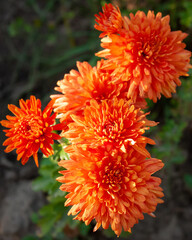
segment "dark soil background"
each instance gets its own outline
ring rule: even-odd
[[[22,98],[26,99],[32,94],[41,99],[44,105],[49,101],[49,97],[54,91],[57,80],[61,79],[66,72],[75,67],[75,62],[85,60],[93,64],[97,61],[93,54],[99,49],[99,33],[94,30],[94,14],[100,12],[102,0],[83,1],[73,0],[69,1],[61,0],[0,0],[0,7],[0,120],[4,119],[8,113],[7,104],[13,104],[18,105],[18,100]],[[184,177],[192,174],[192,119],[191,98],[188,104],[187,117],[183,120],[186,124],[178,141],[182,148],[184,161],[178,164],[173,163],[163,169],[159,174],[162,179],[162,185],[165,195],[164,204],[157,206],[156,219],[146,215],[144,220],[139,222],[133,229],[133,234],[126,239],[139,240],[192,240],[192,184],[190,176],[186,182]],[[17,160],[14,152],[7,154],[3,153],[4,147],[0,148],[0,240],[19,240],[30,234],[38,234],[40,230],[31,220],[32,213],[38,211],[47,201],[46,194],[41,192],[33,192],[31,185],[32,181],[38,176],[38,171],[32,159],[24,167]],[[172,27],[191,33],[192,29],[192,19],[184,21],[186,16],[192,16],[192,6],[189,1],[183,1],[190,4],[180,8],[176,1],[172,0],[166,1],[142,1],[128,0],[117,1],[123,9],[135,10],[139,8],[146,10],[155,8],[170,14],[172,19]],[[152,107],[152,113],[156,111],[160,119],[165,122],[165,115],[161,111],[166,105],[170,106],[170,101],[162,100],[156,107]],[[99,231],[90,235],[90,239],[115,239],[106,237]],[[0,141],[1,147],[5,138],[1,127]],[[187,40],[187,48],[191,49],[191,35]],[[177,145],[172,145],[172,152],[177,154]],[[79,239],[73,236],[68,239]],[[185,104],[181,107],[185,110]],[[161,159],[166,161],[169,159]],[[158,149],[158,137],[157,144]]]

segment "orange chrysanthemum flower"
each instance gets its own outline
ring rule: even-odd
[[[126,231],[130,231],[134,224],[138,223],[139,220],[144,218],[143,213],[147,213],[153,216],[155,215],[153,213],[156,209],[157,204],[164,202],[159,198],[163,197],[162,189],[159,186],[161,182],[161,179],[150,175],[159,170],[164,166],[161,160],[150,158],[152,159],[144,159],[146,158],[133,150],[133,149],[126,153],[119,152],[113,155],[105,151],[97,149],[96,155],[88,151],[84,151],[79,149],[79,153],[76,149],[72,155],[70,160],[60,161],[59,165],[67,169],[59,172],[64,175],[60,177],[57,180],[62,183],[60,190],[70,192],[66,197],[67,199],[65,203],[66,206],[72,206],[68,214],[77,215],[75,219],[84,221],[87,226],[94,218],[96,221],[95,231],[102,225],[105,230],[111,225],[112,230],[119,236],[121,234],[122,228]]]
[[[123,97],[127,99],[125,89],[127,90],[126,83],[120,84],[114,84],[111,76],[109,71],[102,70],[104,62],[103,60],[97,62],[97,67],[92,67],[88,62],[77,62],[77,67],[79,71],[71,70],[69,74],[66,74],[62,80],[58,81],[58,87],[54,88],[62,94],[56,94],[51,96],[51,98],[55,99],[54,107],[54,111],[57,112],[61,122],[65,121],[66,125],[71,121],[70,114],[82,115],[84,107],[89,104],[90,100],[93,99],[97,100],[99,102],[104,99],[110,99],[114,97]],[[138,98],[136,104],[138,107],[145,108],[146,106],[146,102],[144,99]]]
[[[151,157],[149,153],[145,148],[146,143],[152,144],[156,144],[153,140],[146,137],[142,136],[146,129],[149,129],[149,126],[154,126],[157,124],[153,121],[146,120],[146,116],[148,113],[144,114],[140,109],[136,109],[131,100],[125,101],[121,99],[114,98],[110,100],[103,100],[100,104],[93,100],[90,102],[90,106],[87,106],[84,111],[84,116],[80,117],[81,116],[72,115],[73,122],[69,124],[69,130],[63,133],[63,136],[71,140],[72,144],[79,144],[83,148],[94,148],[100,145],[104,146],[108,149],[119,148],[126,153],[128,147],[134,148],[134,149],[147,157]]]
[[[4,152],[9,152],[16,149],[17,157],[18,162],[21,158],[21,163],[24,165],[28,160],[32,155],[38,168],[38,158],[37,153],[40,148],[44,155],[48,156],[53,154],[53,150],[51,146],[54,140],[57,140],[61,138],[58,134],[51,132],[57,130],[61,130],[62,124],[53,125],[56,117],[56,113],[51,116],[53,104],[54,103],[53,99],[42,112],[41,109],[41,101],[33,96],[31,96],[29,100],[26,100],[26,103],[22,98],[19,102],[20,108],[19,108],[14,105],[8,105],[9,110],[16,116],[6,116],[7,120],[1,120],[1,125],[9,129],[5,130],[7,138],[2,145],[7,146]]]
[[[106,69],[114,70],[112,75],[116,76],[115,81],[119,83],[123,81],[128,82],[128,98],[132,97],[134,99],[138,96],[151,99],[155,102],[160,98],[162,93],[166,97],[171,97],[171,93],[176,92],[176,86],[181,84],[179,77],[188,75],[187,73],[191,65],[189,64],[191,53],[185,49],[185,44],[181,41],[188,36],[180,31],[171,31],[169,23],[169,16],[162,17],[161,12],[156,15],[150,10],[146,16],[143,11],[138,11],[134,16],[131,12],[130,18],[126,17],[123,18],[123,26],[116,34],[112,33],[109,26],[108,36],[102,39],[102,43],[101,46],[106,49],[96,54],[98,56],[107,58],[108,60],[105,66]],[[111,18],[110,12],[106,12],[105,17]],[[105,5],[105,12],[109,8]],[[106,27],[103,33],[107,32]],[[101,25],[100,28],[103,32]]]
[[[120,12],[119,8],[114,7],[112,4],[106,4],[105,7],[102,8],[103,12],[102,14],[100,11],[99,15],[95,15],[96,17],[96,22],[99,24],[95,24],[95,28],[98,30],[104,32],[100,34],[100,37],[102,37],[110,33],[118,33],[121,28],[122,28],[123,24],[123,19]]]

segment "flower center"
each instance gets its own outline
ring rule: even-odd
[[[106,187],[109,190],[111,190],[115,192],[118,192],[121,188],[122,181],[123,177],[123,173],[122,166],[118,164],[114,166],[112,163],[110,163],[106,166],[105,166],[103,174],[103,178],[102,182]]]
[[[32,116],[26,116],[20,119],[18,123],[16,124],[17,126],[15,128],[16,133],[23,137],[24,138],[37,138],[43,134],[43,122],[41,117],[40,116],[36,116],[30,115]]]
[[[103,133],[106,137],[107,136],[108,139],[112,139],[113,140],[119,137],[120,133],[118,126],[119,125],[115,122],[105,122],[102,128],[102,135]]]
[[[143,49],[141,49],[138,53],[138,55],[144,57],[142,58],[147,58],[147,59],[151,57],[153,53],[153,52],[149,44],[147,43],[148,44],[144,44]]]
[[[149,39],[151,40],[145,40],[147,41],[142,40],[141,42],[137,43],[138,60],[140,62],[149,62],[153,64],[154,60],[156,59],[159,54],[159,52],[161,48],[159,42],[158,42],[153,39]]]

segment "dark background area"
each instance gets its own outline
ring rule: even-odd
[[[31,94],[41,99],[44,106],[48,103],[50,95],[54,93],[54,88],[58,80],[62,79],[64,74],[75,68],[76,61],[88,61],[94,66],[97,60],[94,54],[100,49],[99,42],[99,33],[93,27],[95,23],[94,14],[98,13],[105,2],[117,3],[120,7],[123,15],[128,15],[129,11],[134,13],[139,9],[147,12],[148,10],[161,11],[165,15],[170,14],[172,30],[181,30],[190,34],[186,40],[187,50],[192,50],[192,1],[188,0],[181,1],[173,0],[164,1],[160,0],[153,1],[149,0],[140,1],[132,0],[107,1],[97,0],[17,0],[0,0],[0,7],[0,120],[4,119],[9,112],[7,108],[8,104],[18,105],[18,100],[22,98],[27,99]],[[155,104],[149,101],[149,107],[151,114],[149,118],[161,123],[148,133],[156,141],[157,145],[150,149],[152,156],[163,160],[165,167],[158,175],[162,178],[162,184],[165,194],[165,203],[158,206],[155,219],[146,215],[144,220],[139,222],[133,229],[133,234],[129,236],[123,235],[118,239],[147,240],[190,240],[192,235],[192,77],[182,78],[182,84],[171,100],[163,98]],[[92,225],[85,229],[83,224],[71,225],[74,221],[68,222],[67,210],[63,206],[64,196],[55,196],[58,191],[49,191],[50,186],[56,189],[59,185],[54,185],[58,167],[51,161],[49,165],[44,164],[38,171],[32,159],[23,167],[16,159],[16,154],[12,152],[8,154],[3,153],[4,147],[0,148],[0,240],[32,240],[41,239],[45,240],[74,239],[117,239],[108,231],[98,231],[92,234]],[[1,146],[5,138],[4,134],[1,130],[0,137]],[[45,175],[47,168],[51,168],[52,175]],[[44,206],[44,211],[36,212]]]

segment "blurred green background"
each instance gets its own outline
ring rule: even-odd
[[[76,0],[0,0],[0,18],[1,22],[0,39],[0,119],[4,119],[8,112],[6,104],[11,103],[17,105],[20,98],[26,99],[32,94],[41,99],[46,105],[50,95],[54,93],[57,80],[62,79],[64,74],[76,67],[76,61],[89,61],[91,65],[95,65],[97,59],[94,55],[100,48],[99,32],[94,29],[95,20],[94,15],[101,11],[101,6],[109,2],[118,4],[123,15],[127,15],[131,12],[135,13],[138,9],[147,12],[148,10],[161,11],[165,15],[170,14],[172,30],[181,30],[190,34],[186,40],[187,50],[192,50],[192,0],[179,1],[175,0],[145,0],[141,1],[133,0],[106,1],[102,0],[86,0],[82,1]],[[132,236],[124,232],[119,239],[155,240],[190,240],[192,235],[191,221],[192,217],[192,77],[182,78],[182,86],[177,89],[177,93],[170,99],[163,98],[155,104],[149,101],[149,108],[152,114],[148,117],[161,123],[148,133],[158,144],[150,149],[152,156],[163,160],[165,167],[159,174],[163,181],[162,186],[165,192],[165,203],[157,208],[156,219],[146,216],[144,220],[134,227]],[[86,240],[99,239],[116,239],[115,235],[109,230],[92,233],[93,225],[88,226],[73,220],[67,214],[68,209],[63,207],[64,195],[58,188],[60,184],[55,181],[58,174],[57,162],[61,154],[62,158],[67,157],[60,145],[54,145],[56,155],[48,159],[43,159],[38,173],[32,161],[24,167],[17,163],[14,152],[6,155],[1,150],[0,171],[0,179],[3,184],[0,191],[0,213],[3,217],[0,222],[0,240],[35,240],[40,239],[45,240],[82,239]],[[35,203],[41,201],[40,205],[30,208],[28,226],[22,222],[16,230],[12,231],[5,227],[13,217],[9,212],[3,209],[11,206],[9,200],[9,187],[13,184],[13,190],[25,181],[30,187],[33,180],[32,189],[39,192],[34,199]],[[15,218],[17,222],[23,215],[18,213]],[[1,146],[6,137],[1,133]],[[15,203],[16,210],[20,202]]]

